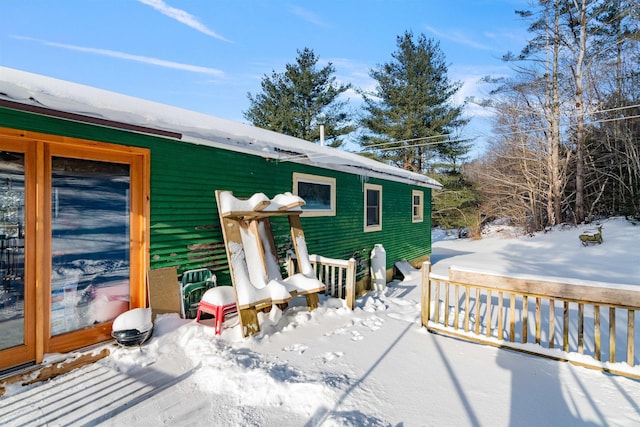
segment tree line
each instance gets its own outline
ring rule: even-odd
[[[640,216],[640,8],[640,0],[538,0],[527,10],[514,11],[528,26],[530,38],[519,53],[506,53],[503,58],[513,69],[512,77],[484,79],[491,89],[486,100],[471,100],[493,111],[494,125],[486,150],[480,158],[469,162],[468,157],[473,141],[464,138],[462,132],[468,121],[464,114],[465,104],[457,105],[452,101],[462,84],[449,79],[445,57],[436,40],[407,32],[397,37],[397,47],[389,61],[370,70],[369,74],[376,84],[375,90],[367,91],[337,82],[333,65],[318,66],[319,59],[309,47],[299,51],[295,64],[287,64],[284,72],[263,76],[260,94],[248,94],[250,107],[243,115],[254,125],[312,141],[320,140],[320,124],[324,128],[329,146],[340,147],[348,135],[360,145],[362,154],[415,172],[429,175],[443,184],[443,190],[434,192],[432,211],[434,225],[469,229],[477,233],[484,222],[504,217],[532,232],[562,223],[577,224],[612,215]],[[352,112],[343,94],[350,90],[358,92],[364,101],[361,111]]]
[[[603,216],[640,214],[639,95],[640,60],[639,41],[640,3],[636,0],[559,0],[555,1],[538,1],[533,9],[516,11],[528,24],[531,37],[519,54],[508,53],[503,59],[511,64],[515,72],[512,78],[487,81],[495,86],[485,105],[495,110],[494,132],[488,151],[482,159],[470,166],[468,171],[482,195],[484,213],[493,216],[505,215],[532,231],[562,223],[588,222]]]

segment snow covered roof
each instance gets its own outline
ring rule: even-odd
[[[70,114],[65,118],[72,120],[84,117],[101,119],[103,125],[109,125],[107,121],[131,125],[139,131],[143,128],[166,131],[162,136],[178,138],[186,143],[198,144],[252,154],[281,161],[288,161],[356,174],[361,176],[378,178],[431,188],[440,189],[442,185],[429,177],[392,166],[352,153],[330,147],[322,146],[300,139],[255,127],[192,111],[52,78],[0,66],[0,99],[33,107],[41,107]]]

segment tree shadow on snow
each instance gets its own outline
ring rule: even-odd
[[[319,422],[331,424],[333,420],[337,425],[356,426],[383,427],[390,427],[393,425],[373,416],[367,415],[360,411],[331,411],[326,408],[320,408],[305,425],[305,427],[317,426]]]
[[[597,411],[597,407],[592,407],[601,420],[598,424],[581,419],[575,401],[569,405],[563,392],[563,386],[560,381],[559,368],[561,362],[537,357],[506,349],[501,349],[497,355],[497,364],[502,368],[511,372],[510,399],[510,426],[526,425],[530,423],[538,425],[586,426],[607,425],[607,420]]]
[[[319,408],[310,418],[305,425],[305,427],[315,426],[324,424],[328,420],[337,420],[348,421],[350,422],[343,425],[363,425],[376,427],[389,426],[392,425],[378,418],[364,414],[360,411],[340,411],[336,409],[342,405],[351,393],[357,388],[361,386],[368,377],[386,357],[389,353],[404,336],[414,327],[414,323],[409,323],[405,328],[361,377],[354,382],[346,389],[341,397],[336,402],[332,409],[324,408]]]
[[[430,257],[430,261],[432,265],[449,258],[471,254],[473,252],[462,251],[445,248],[433,248]]]

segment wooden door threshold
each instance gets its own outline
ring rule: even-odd
[[[110,355],[114,344],[104,343],[84,348],[71,352],[59,355],[55,355],[55,360],[47,360],[41,364],[31,365],[21,369],[15,370],[10,370],[6,376],[0,375],[0,396],[5,394],[7,386],[14,384],[18,384],[25,386],[35,383],[45,381],[60,375],[67,373],[84,366],[95,362]]]

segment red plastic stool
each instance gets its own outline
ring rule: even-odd
[[[236,300],[234,289],[230,286],[220,286],[209,289],[205,292],[198,305],[197,311],[196,322],[200,321],[201,312],[212,314],[215,318],[215,334],[219,335],[221,332],[223,322],[226,315],[237,311]]]

